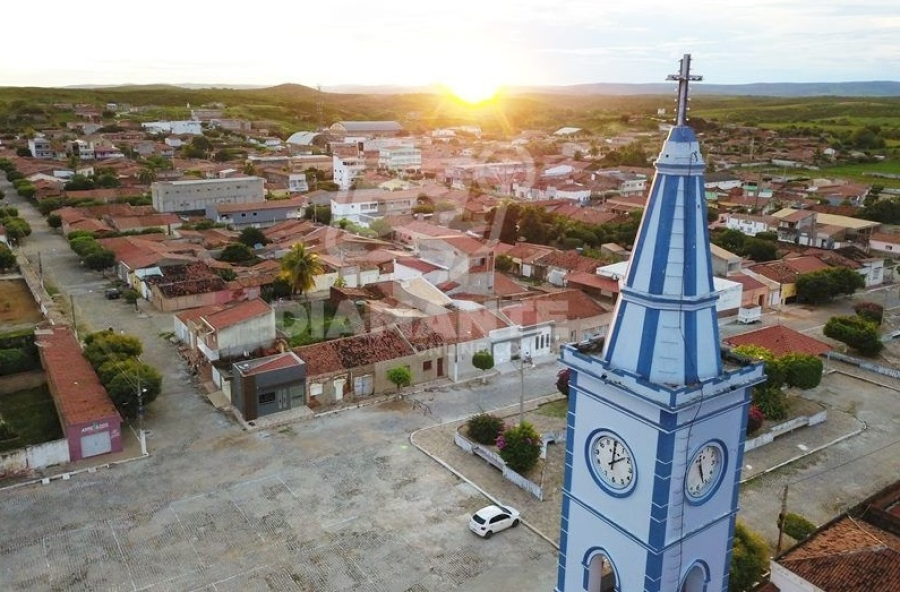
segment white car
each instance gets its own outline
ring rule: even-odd
[[[518,510],[507,506],[490,505],[481,509],[472,516],[469,523],[469,528],[476,534],[486,539],[491,537],[495,533],[509,528],[518,526],[520,522],[520,514]]]

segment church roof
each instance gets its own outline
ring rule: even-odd
[[[603,356],[611,367],[621,369],[657,384],[683,386],[722,375],[722,366],[718,350],[719,336],[716,314],[716,299],[708,234],[703,171],[705,166],[701,158],[699,144],[692,129],[683,125],[672,128],[655,165],[656,171],[646,209],[641,224]],[[636,327],[640,328],[641,339],[634,339]]]

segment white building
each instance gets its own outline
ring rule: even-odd
[[[330,205],[333,224],[345,219],[351,222],[365,226],[374,220],[385,216],[410,214],[418,196],[418,190],[400,191],[387,191],[375,189],[365,189],[347,192],[338,192],[333,195],[330,201]]]
[[[258,177],[240,177],[236,178],[178,181],[156,182],[151,185],[152,205],[159,213],[204,212],[208,206],[219,204],[245,204],[265,201],[265,180]]]
[[[719,296],[716,305],[716,310],[718,315],[726,315],[732,312],[736,313],[741,305],[743,285],[739,283],[719,277],[713,277],[714,292]],[[629,264],[628,260],[597,268],[597,275],[611,278],[618,281],[623,287]]]
[[[771,216],[761,216],[746,214],[738,214],[730,213],[726,215],[724,222],[727,228],[736,230],[750,236],[754,236],[761,232],[777,231],[779,220]]]
[[[159,121],[142,123],[142,127],[151,133],[162,133],[180,135],[202,135],[202,126],[200,121],[192,120],[184,121]]]
[[[413,146],[396,145],[382,148],[379,150],[378,165],[379,169],[386,169],[392,171],[420,171],[422,166],[422,157],[421,150]]]
[[[78,157],[81,160],[93,160],[95,157],[95,149],[92,142],[91,142],[78,139],[71,142],[67,145],[67,154]]]
[[[34,138],[28,140],[28,146],[33,158],[53,158],[54,152],[50,141],[45,138]]]
[[[340,156],[336,154],[333,157],[333,176],[334,182],[338,185],[341,190],[349,190],[354,180],[363,174],[365,170],[365,159],[362,155],[346,156]]]

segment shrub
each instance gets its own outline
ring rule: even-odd
[[[571,373],[569,368],[562,368],[557,374],[556,388],[563,395],[568,398],[570,390],[569,381],[570,383],[570,373]]]
[[[769,550],[764,540],[759,535],[749,530],[742,522],[736,522],[729,574],[728,591],[733,592],[749,592],[755,589],[769,565]]]
[[[813,388],[819,385],[821,381],[824,366],[822,361],[819,357],[809,354],[792,353],[782,356],[779,360],[779,365],[784,371],[785,377],[785,381],[788,385],[803,389],[808,389]]]
[[[802,516],[794,513],[787,513],[783,519],[783,524],[779,524],[783,531],[798,542],[806,539],[817,530],[817,526]]]
[[[495,444],[504,427],[504,423],[502,419],[488,413],[481,413],[470,418],[467,423],[467,429],[469,437],[479,444],[487,445],[491,445]]]
[[[32,370],[40,368],[40,363],[37,355],[30,355],[26,349],[0,349],[0,376],[4,376]]]
[[[882,325],[884,309],[880,304],[873,302],[859,302],[854,305],[854,310],[858,316],[877,325]]]
[[[748,413],[748,418],[746,431],[747,435],[753,435],[760,429],[765,419],[763,412],[755,405],[751,404]]]
[[[884,346],[878,336],[877,325],[857,316],[838,316],[830,318],[824,328],[823,333],[828,337],[842,342],[866,356],[873,356],[879,353]]]
[[[508,428],[498,438],[496,443],[501,457],[511,469],[521,474],[528,472],[538,461],[541,449],[541,440],[533,425],[527,422],[523,422],[516,426]]]
[[[788,406],[785,394],[780,389],[763,386],[755,388],[753,394],[753,404],[758,407],[767,419],[778,421],[786,418],[788,414]]]
[[[491,353],[486,350],[481,350],[474,353],[472,359],[472,365],[476,368],[485,371],[492,369],[494,366],[494,359]]]

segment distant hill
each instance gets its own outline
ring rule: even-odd
[[[692,85],[692,94],[699,95],[749,96],[787,97],[843,96],[851,97],[885,97],[900,96],[900,81],[860,81],[859,82],[785,83],[757,83],[733,85],[707,84],[702,82]],[[596,83],[567,86],[552,86],[514,87],[507,90],[511,93],[530,94],[602,95],[655,95],[673,93],[673,83],[624,84],[608,83]]]
[[[267,88],[271,85],[248,85],[224,83],[213,84],[199,83],[151,83],[147,84],[130,84],[102,85],[86,84],[65,86],[59,88],[70,89],[83,89],[87,90],[102,89],[131,89],[135,88],[150,89],[172,88],[195,89],[252,89]]]
[[[758,83],[731,85],[697,83],[692,86],[692,94],[699,95],[791,97],[841,96],[852,97],[887,97],[900,96],[900,81],[860,81],[855,82],[787,83]],[[656,95],[671,94],[675,86],[671,83],[628,84],[624,83],[593,83],[567,86],[520,86],[504,87],[504,93],[511,95],[536,94],[584,96],[596,95],[617,96]],[[439,93],[443,91],[436,85],[406,87],[394,85],[338,85],[323,87],[325,92],[379,95],[388,94]]]

